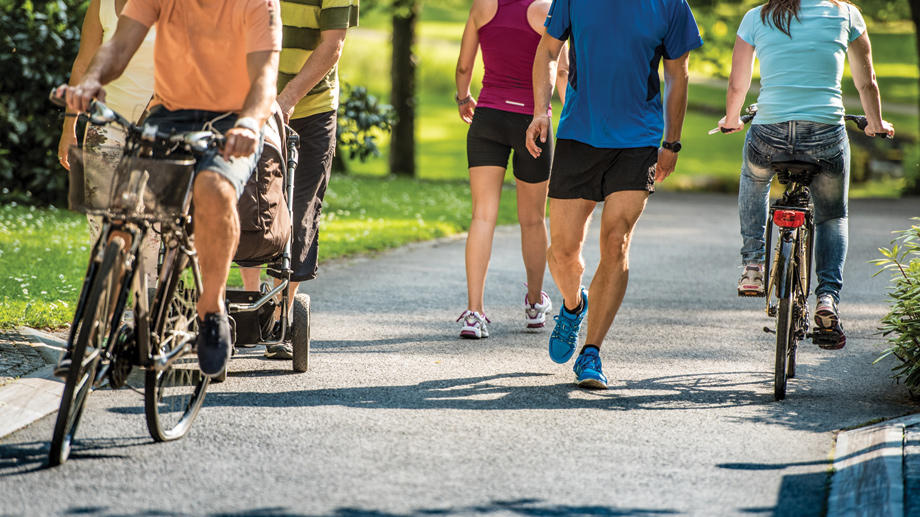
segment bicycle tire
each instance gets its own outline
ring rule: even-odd
[[[785,399],[787,386],[787,363],[789,344],[793,332],[792,321],[792,298],[794,293],[793,282],[792,252],[793,242],[782,241],[778,251],[779,255],[777,263],[777,279],[783,283],[778,284],[777,293],[779,300],[777,311],[776,342],[774,372],[774,399],[778,401]]]
[[[60,405],[56,419],[49,455],[50,466],[62,465],[69,457],[74,437],[84,409],[87,398],[94,385],[97,367],[101,356],[98,354],[87,363],[84,359],[88,344],[93,341],[96,350],[103,350],[101,343],[97,341],[100,337],[98,330],[102,329],[104,338],[115,315],[110,313],[110,304],[115,303],[113,292],[113,274],[119,273],[115,265],[120,256],[123,260],[124,240],[120,237],[114,237],[106,246],[100,266],[95,272],[84,309],[74,322],[76,340],[71,351],[71,367],[66,379]]]
[[[793,285],[793,298],[794,302],[792,318],[794,323],[791,336],[788,344],[787,361],[787,378],[795,378],[797,362],[796,360],[799,330],[808,330],[799,328],[807,318],[807,298],[810,290],[811,256],[811,244],[813,240],[813,232],[805,228],[800,228],[797,234],[797,250],[796,271],[793,277],[800,280]],[[795,313],[797,307],[799,312]]]
[[[145,375],[145,413],[148,430],[155,442],[164,442],[179,439],[188,432],[202,405],[210,379],[201,373],[195,354],[185,354],[164,370],[148,369]],[[175,248],[167,254],[170,266],[166,271],[154,299],[151,345],[155,355],[172,349],[179,333],[190,333],[197,337],[198,325],[196,307],[198,295],[197,276],[192,263],[184,253]]]
[[[311,321],[310,314],[310,297],[306,294],[300,293],[295,295],[293,302],[293,318],[291,331],[293,356],[293,370],[297,372],[306,372],[309,367],[310,341],[310,327]]]

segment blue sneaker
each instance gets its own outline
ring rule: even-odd
[[[576,375],[576,382],[579,387],[591,389],[607,389],[607,379],[602,371],[602,367],[601,360],[598,354],[598,349],[593,347],[588,347],[582,351],[576,360],[573,369]]]
[[[588,302],[587,291],[582,287],[580,293],[582,300],[582,311],[577,315],[570,313],[565,307],[563,303],[558,316],[553,317],[556,323],[549,341],[549,353],[550,357],[554,362],[562,364],[568,361],[571,357],[577,345],[578,337],[583,319],[587,312],[588,308]]]

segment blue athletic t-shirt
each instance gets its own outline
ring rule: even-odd
[[[569,84],[557,134],[557,138],[576,140],[598,148],[622,148],[657,147],[661,141],[664,127],[658,69],[661,58],[675,59],[703,44],[692,12],[686,0],[554,0],[545,23],[549,35],[560,40],[571,39]]]
[[[865,32],[866,26],[862,15],[854,5],[842,2],[838,4],[825,0],[802,0],[798,16],[793,18],[789,27],[791,37],[773,26],[771,16],[763,23],[761,16],[762,7],[756,7],[745,14],[737,33],[740,38],[754,47],[761,66],[761,89],[758,99],[758,112],[753,124],[769,124],[797,120],[802,120],[830,124],[843,124],[844,107],[841,92],[841,83],[848,44]]]

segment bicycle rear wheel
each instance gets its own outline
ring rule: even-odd
[[[186,353],[163,370],[151,369],[145,373],[145,411],[148,430],[155,441],[160,442],[175,440],[186,434],[201,408],[210,379],[201,373],[196,355]],[[168,251],[166,263],[172,265],[164,274],[153,305],[152,346],[156,354],[163,354],[194,342],[198,332],[198,324],[196,308],[198,297],[197,275],[187,255],[176,248]]]
[[[777,313],[776,342],[774,376],[774,399],[778,401],[785,398],[788,377],[787,362],[789,347],[794,334],[793,321],[793,298],[795,290],[793,284],[792,250],[793,246],[792,242],[781,241],[779,252],[779,259],[777,263],[777,280],[783,283],[778,283],[776,292],[779,298]]]
[[[123,277],[124,243],[122,237],[114,237],[106,246],[100,266],[95,273],[83,312],[74,323],[76,339],[71,350],[71,367],[66,380],[52,438],[49,458],[50,466],[56,466],[65,462],[69,457],[73,440],[89,394],[94,385],[97,367],[111,330],[113,318],[121,316],[113,314]]]

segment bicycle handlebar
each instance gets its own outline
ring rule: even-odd
[[[854,122],[860,130],[865,130],[868,125],[868,121],[866,117],[861,115],[844,115],[844,121]],[[746,124],[753,120],[757,113],[756,105],[752,105],[748,107],[748,113],[740,117],[741,121]],[[732,130],[723,127],[719,127],[710,131],[709,134],[716,134],[720,129],[722,133],[727,133]],[[886,133],[877,133],[873,136],[877,138],[889,139],[892,137]]]
[[[103,125],[115,122],[131,135],[144,141],[168,144],[177,144],[185,146],[191,151],[201,153],[213,146],[222,147],[226,138],[221,134],[210,131],[200,131],[176,133],[159,131],[156,126],[139,126],[131,122],[115,111],[100,101],[92,99],[86,114],[79,114],[90,123],[97,125]],[[57,106],[66,107],[66,102],[64,98],[56,95],[56,89],[52,89],[48,99]]]

